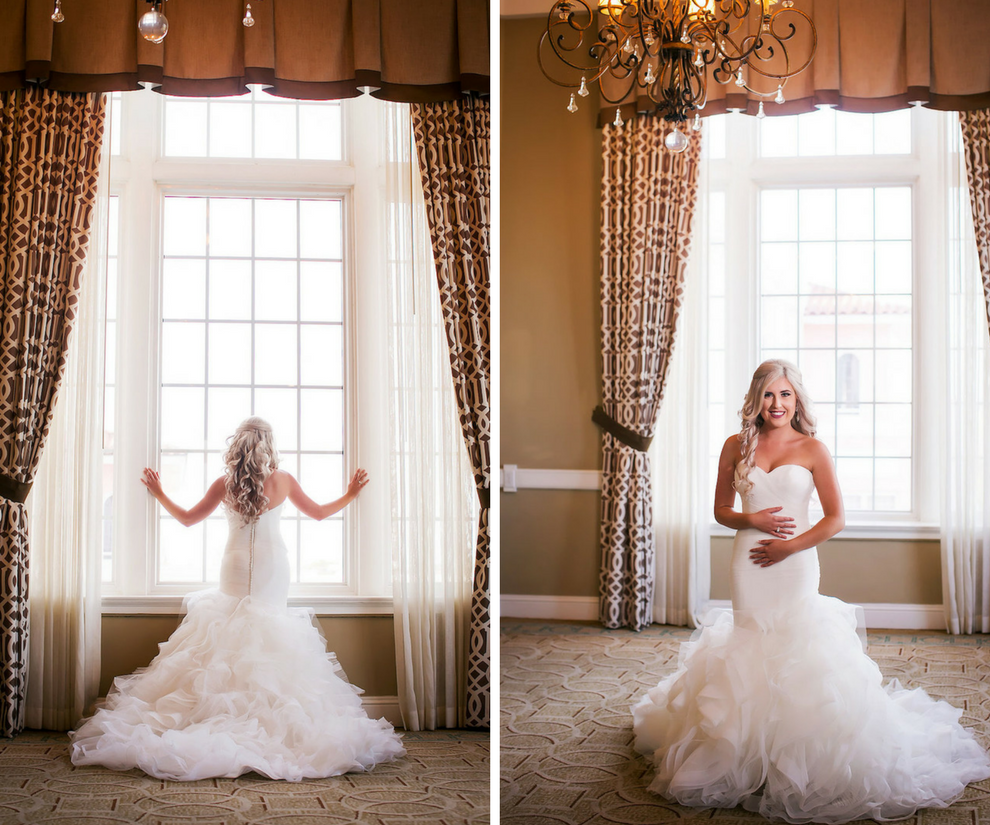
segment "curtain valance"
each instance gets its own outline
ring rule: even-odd
[[[145,0],[62,0],[63,23],[50,20],[55,0],[5,0],[0,5],[0,90],[15,89],[36,81],[54,90],[103,92],[135,89],[148,82],[167,95],[220,96],[244,94],[246,84],[266,84],[275,95],[303,99],[336,99],[356,96],[364,87],[373,87],[375,97],[404,102],[434,102],[489,91],[489,0],[253,0],[254,27],[243,27],[244,0],[168,0],[163,9],[169,21],[169,32],[161,45],[148,42],[137,33],[137,19],[151,7]]]
[[[851,112],[880,112],[903,108],[916,101],[937,110],[966,111],[990,107],[990,4],[984,0],[956,0],[952,3],[924,0],[795,0],[795,7],[811,15],[818,32],[817,52],[809,69],[786,82],[785,103],[778,105],[769,98],[765,105],[767,115],[789,115],[807,112],[824,103]],[[721,114],[732,108],[756,115],[760,98],[732,84],[720,85],[708,76],[708,102],[701,115]],[[636,111],[654,111],[654,104],[640,91],[638,98],[633,92],[622,101],[622,117],[633,116]],[[613,119],[616,106],[603,102],[598,124],[603,125]],[[617,86],[605,86],[614,101],[622,90]],[[777,85],[769,81],[759,91],[774,92]],[[802,48],[796,36],[795,49]]]

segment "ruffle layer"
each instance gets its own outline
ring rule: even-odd
[[[880,820],[903,818],[924,807],[946,807],[961,794],[968,783],[990,777],[990,760],[969,731],[959,724],[961,711],[918,690],[905,690],[895,679],[884,688],[879,668],[865,653],[856,630],[856,609],[836,599],[816,594],[787,609],[735,615],[726,610],[682,647],[678,670],[642,697],[633,709],[636,750],[651,755],[658,772],[649,789],[682,804],[697,807],[744,807],[765,817],[795,823],[842,823],[868,817]]]
[[[399,737],[385,719],[372,720],[364,713],[358,689],[348,683],[307,610],[280,607],[248,597],[239,599],[214,590],[195,594],[187,603],[187,616],[150,666],[129,676],[117,678],[104,705],[71,734],[71,759],[75,765],[100,764],[119,771],[136,767],[157,778],[184,780],[238,776],[252,770],[274,779],[298,780],[370,769],[378,763],[392,760],[405,753]]]

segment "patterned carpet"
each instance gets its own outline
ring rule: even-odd
[[[122,825],[129,822],[144,825],[239,825],[267,823],[274,825],[334,825],[350,822],[384,825],[411,822],[457,825],[489,822],[489,736],[488,732],[448,731],[404,734],[407,757],[369,772],[298,783],[272,781],[252,773],[237,779],[218,779],[184,783],[153,779],[137,770],[121,773],[94,767],[75,768],[67,758],[68,740],[64,734],[30,731],[11,740],[0,740],[0,823],[24,825]]]
[[[670,803],[647,791],[653,770],[632,748],[630,703],[676,666],[679,644],[690,637],[690,630],[655,626],[639,633],[606,630],[595,624],[509,622],[502,623],[501,652],[501,825],[592,825],[596,823],[650,823],[693,821],[740,824],[763,819],[740,808],[728,810],[695,810]],[[983,746],[990,745],[990,636],[951,637],[943,633],[879,632],[868,635],[869,651],[887,678],[896,676],[907,687],[919,687],[964,709],[962,724],[974,728]],[[970,786],[961,799],[948,809],[923,811],[904,821],[913,825],[990,825],[990,784],[989,780]]]

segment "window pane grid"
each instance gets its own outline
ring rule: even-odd
[[[171,465],[177,500],[195,500],[222,471],[222,442],[248,414],[259,414],[272,422],[283,466],[319,501],[343,495],[344,413],[342,278],[332,268],[342,269],[341,200],[166,197],[162,335],[177,345],[162,347],[162,467]],[[316,523],[287,503],[282,517],[293,582],[342,584],[348,575],[343,549],[344,514]],[[169,558],[170,516],[162,515],[158,574],[160,584],[216,581],[225,533],[223,513],[217,512],[183,547],[183,564]],[[314,307],[304,302],[300,286],[306,264],[330,266],[329,277],[313,293],[325,299]],[[314,241],[303,237],[303,227],[316,216],[330,240]],[[258,257],[259,237],[265,232],[279,233],[279,239],[260,241],[276,253]],[[230,303],[231,288],[251,296],[246,306]],[[264,270],[267,261],[283,267],[274,279]],[[313,244],[323,244],[322,255],[300,253]],[[232,259],[244,265],[236,273],[222,270]],[[201,220],[202,232],[190,225],[190,212]],[[174,267],[177,261],[193,265],[188,272]],[[215,271],[223,289],[213,289]],[[227,253],[240,243],[236,259]],[[186,230],[186,237],[176,239],[173,232]],[[284,318],[268,317],[273,313],[286,313]],[[291,290],[291,303],[282,299]],[[258,286],[267,279],[266,292]]]
[[[761,272],[760,331],[761,359],[779,357],[794,361],[802,371],[807,391],[816,402],[819,435],[834,456],[847,511],[910,512],[912,508],[912,324],[911,271],[890,272],[890,266],[910,267],[911,189],[903,186],[831,189],[763,190],[761,194]],[[906,255],[878,260],[877,246],[891,241],[908,246]],[[785,265],[797,247],[797,279],[788,276]],[[848,254],[831,254],[851,242]]]

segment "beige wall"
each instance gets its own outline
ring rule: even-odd
[[[393,696],[397,695],[393,626],[392,616],[319,616],[320,626],[330,649],[335,652],[350,681],[364,690],[367,696]],[[102,662],[100,695],[105,695],[114,677],[128,674],[140,667],[146,667],[157,653],[159,644],[165,641],[178,625],[180,616],[104,615],[102,622]]]
[[[501,353],[500,461],[526,468],[595,470],[601,467],[598,429],[589,420],[600,393],[598,266],[600,157],[601,131],[595,128],[593,96],[582,101],[576,115],[566,112],[568,92],[545,79],[536,63],[536,49],[544,19],[518,19],[501,21],[501,255],[500,278]],[[506,595],[597,596],[599,493],[586,491],[522,490],[500,496],[501,589]],[[877,541],[835,540],[822,549],[822,592],[857,603],[937,604],[942,600],[938,541]],[[712,598],[727,599],[729,539],[714,539],[712,555]]]

